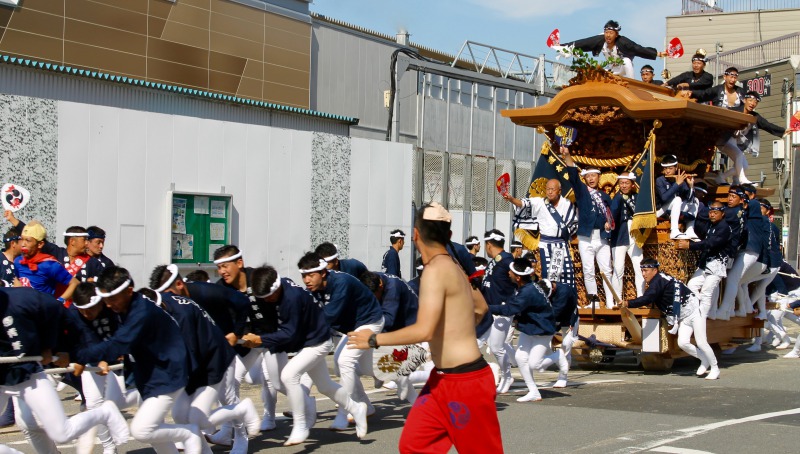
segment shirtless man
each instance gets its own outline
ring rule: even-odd
[[[502,453],[503,449],[495,403],[496,390],[491,370],[477,348],[475,326],[487,311],[487,305],[478,291],[472,289],[462,268],[450,257],[445,247],[450,241],[452,216],[437,202],[421,207],[416,218],[413,239],[422,256],[425,268],[420,287],[418,319],[415,324],[392,332],[376,334],[372,331],[364,330],[349,333],[349,348],[376,348],[381,345],[405,345],[428,341],[435,369],[411,410],[399,442],[400,453],[429,452],[447,453],[453,445],[459,453]]]

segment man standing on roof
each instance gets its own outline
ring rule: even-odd
[[[610,20],[605,24],[603,34],[590,37],[563,44],[565,46],[574,45],[574,47],[597,56],[602,53],[606,59],[613,57],[623,59],[623,65],[614,65],[609,69],[615,74],[634,79],[634,73],[632,61],[636,56],[651,60],[667,55],[667,53],[659,51],[651,47],[643,47],[626,37],[619,34],[621,27],[617,21]]]

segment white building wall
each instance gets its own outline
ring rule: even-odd
[[[411,270],[412,212],[412,145],[353,138],[352,143],[351,165],[353,178],[350,183],[350,203],[351,213],[350,236],[350,255],[363,261],[370,270],[380,270],[383,255],[390,246],[389,235],[392,230],[399,228],[406,233],[406,247],[400,251],[401,271],[404,278],[409,279],[413,274]]]
[[[281,274],[299,280],[295,263],[304,252],[312,249],[310,225],[312,197],[324,197],[324,194],[312,194],[312,133],[278,128],[61,101],[58,105],[58,124],[57,229],[61,231],[71,225],[99,225],[107,230],[106,254],[132,272],[137,285],[146,285],[150,269],[169,260],[167,194],[173,184],[176,191],[217,193],[224,191],[233,195],[232,241],[242,248],[247,266],[271,263]],[[388,232],[397,227],[411,233],[411,146],[364,139],[351,139],[350,255],[364,261],[372,269],[379,269],[383,252],[388,246]],[[409,248],[401,252],[403,273],[410,275],[410,253]]]

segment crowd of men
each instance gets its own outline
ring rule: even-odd
[[[414,234],[424,261],[411,284],[399,278],[399,253],[406,239],[401,229],[390,232],[391,247],[383,261],[384,272],[373,272],[355,258],[340,258],[337,246],[326,241],[301,257],[297,264],[303,283],[280,276],[273,266],[246,267],[242,251],[232,244],[218,248],[212,257],[220,279],[212,283],[205,271],[197,270],[184,277],[175,264],[156,266],[145,286],[137,288],[129,272],[102,255],[105,233],[100,227],[68,227],[62,248],[47,240],[46,228],[38,221],[22,222],[8,210],[4,216],[12,226],[4,236],[3,287],[0,291],[0,313],[4,326],[0,339],[4,362],[0,363],[0,390],[9,397],[6,409],[37,453],[57,453],[56,444],[79,438],[78,452],[90,452],[96,436],[108,454],[130,438],[152,445],[159,452],[209,453],[211,444],[231,446],[233,453],[247,453],[250,437],[275,428],[277,394],[285,394],[291,409],[292,431],[284,445],[303,444],[317,420],[316,401],[309,393],[313,385],[340,407],[329,429],[339,431],[355,430],[358,439],[367,434],[367,417],[375,413],[359,377],[374,376],[372,348],[399,343],[407,358],[397,364],[393,382],[384,385],[396,389],[399,397],[413,404],[420,395],[413,385],[444,376],[459,376],[451,387],[473,395],[461,401],[483,416],[459,422],[473,436],[487,433],[491,453],[503,451],[496,414],[485,411],[494,401],[497,378],[478,351],[478,334],[472,334],[472,351],[458,346],[463,340],[431,334],[438,324],[469,324],[457,331],[468,338],[479,322],[490,327],[492,318],[480,292],[468,290],[469,311],[454,319],[464,308],[443,308],[458,291],[448,292],[439,305],[420,305],[418,295],[434,292],[426,301],[437,301],[435,276],[450,266],[438,259],[428,285],[420,274],[441,254],[427,253],[441,248],[459,260],[456,275],[468,289],[475,270],[466,248],[449,241],[450,215],[439,205],[423,208]],[[415,434],[401,439],[401,452],[417,452],[427,435],[436,440],[445,453],[453,443],[463,452],[469,452],[470,438],[447,433],[446,420],[437,428],[420,409],[420,415],[407,420]],[[83,401],[81,413],[67,418],[59,401],[50,367],[61,367],[64,381],[77,389]],[[263,409],[260,415],[251,399],[239,399],[243,380],[260,386]],[[119,410],[138,405],[129,426]],[[422,400],[441,398],[428,386],[422,390]],[[376,337],[389,333],[400,336],[398,342]],[[488,391],[478,396],[466,380]],[[329,371],[325,357],[333,353],[334,371]],[[358,336],[363,337],[367,347],[358,345]],[[164,422],[170,411],[174,424]],[[418,313],[426,315],[423,322],[417,323]],[[17,452],[2,445],[0,452]]]
[[[659,270],[659,262],[645,256],[630,232],[636,197],[636,176],[630,172],[620,175],[613,198],[598,188],[599,169],[578,170],[568,148],[560,149],[576,197],[574,204],[563,196],[558,180],[548,180],[545,197],[507,198],[518,210],[520,226],[535,231],[540,245],[536,255],[495,228],[459,244],[449,240],[450,215],[438,204],[427,205],[439,230],[448,229],[439,251],[418,258],[415,277],[407,282],[399,276],[399,253],[407,237],[402,230],[392,230],[380,273],[371,271],[357,259],[340,257],[338,247],[327,241],[301,257],[297,264],[302,284],[281,276],[272,266],[246,267],[243,252],[233,244],[218,248],[212,257],[220,278],[214,283],[200,270],[183,277],[175,264],[156,266],[147,285],[137,289],[130,274],[103,255],[105,233],[99,226],[67,228],[61,248],[48,240],[44,226],[34,220],[26,224],[7,211],[4,216],[12,226],[4,236],[0,309],[5,330],[0,335],[4,357],[20,360],[0,364],[7,409],[37,452],[56,453],[55,445],[78,437],[99,439],[107,454],[130,437],[150,444],[159,452],[209,452],[209,443],[231,446],[234,453],[247,453],[249,437],[275,428],[277,394],[285,394],[291,409],[292,429],[285,445],[304,443],[317,419],[316,402],[310,393],[312,385],[339,405],[331,430],[348,431],[352,424],[359,439],[367,433],[367,417],[375,413],[360,378],[375,375],[372,349],[382,345],[402,345],[407,357],[398,362],[393,382],[384,384],[417,408],[421,398],[436,398],[428,385],[420,395],[414,386],[451,374],[475,374],[476,386],[485,387],[484,375],[491,376],[491,397],[512,390],[512,367],[517,367],[528,391],[518,402],[534,402],[542,399],[533,374],[552,366],[559,370],[555,388],[567,386],[571,348],[579,335],[578,298],[569,242],[576,235],[588,303],[611,309],[652,305],[663,311],[681,348],[701,361],[697,375],[717,380],[721,371],[705,336],[705,319],[726,319],[756,311],[755,317],[766,320],[775,347],[788,348],[791,341],[781,323],[785,310],[766,304],[767,297],[787,307],[800,283],[784,276],[796,274],[781,258],[779,231],[771,221],[772,207],[750,184],[730,186],[725,204],[708,197],[708,187],[680,169],[675,156],[663,156],[656,184],[657,213],[670,221],[675,248],[700,251],[696,271],[686,284]],[[448,361],[433,343],[431,321],[419,318],[436,296],[428,292],[442,277],[422,278],[439,255],[448,255],[472,293],[470,315],[474,348],[488,347],[497,364],[451,354]],[[67,419],[51,378],[41,366],[71,367],[63,380],[80,391],[86,410]],[[438,433],[421,409],[417,421],[405,428],[435,438],[447,433],[448,444],[470,445],[444,428]],[[248,399],[240,399],[241,384],[246,381],[261,386],[262,412]],[[637,298],[624,299],[626,256],[632,261]],[[400,448],[412,453],[419,439],[403,435]],[[128,426],[118,409],[139,406]],[[757,351],[769,336],[765,332],[748,350]],[[414,226],[415,244],[425,250],[418,227]],[[496,415],[480,424],[494,431]],[[334,371],[329,371],[325,359],[333,352]],[[800,357],[800,343],[786,357]],[[170,411],[175,424],[164,423]],[[605,291],[599,293],[598,274]]]
[[[4,212],[11,227],[4,235],[1,277],[0,386],[6,405],[0,424],[16,423],[37,453],[57,453],[56,444],[79,438],[78,452],[90,452],[96,437],[108,454],[132,437],[162,452],[210,453],[209,444],[229,446],[234,454],[246,454],[251,436],[276,428],[276,402],[280,393],[288,400],[293,429],[284,445],[304,444],[318,419],[312,386],[339,406],[329,429],[367,435],[367,418],[375,413],[360,377],[375,376],[373,348],[400,345],[391,383],[375,383],[396,390],[399,398],[413,404],[400,440],[400,452],[446,452],[454,445],[459,452],[503,452],[494,397],[512,390],[512,367],[517,367],[527,391],[517,402],[543,400],[533,374],[552,366],[559,370],[554,388],[567,387],[571,348],[579,336],[578,297],[570,243],[576,235],[586,297],[591,307],[614,309],[652,305],[663,312],[681,349],[701,361],[696,375],[719,379],[719,364],[706,338],[706,320],[748,315],[767,321],[768,330],[747,350],[758,351],[771,335],[777,349],[792,345],[781,320],[800,291],[796,272],[782,260],[779,231],[771,221],[773,209],[747,178],[745,152],[758,156],[758,129],[778,135],[786,132],[754,112],[761,97],[736,86],[738,70],[728,67],[723,85],[713,86],[702,53],[692,57],[692,70],[665,83],[693,98],[755,116],[755,124],[720,138],[717,145],[734,163],[716,182],[732,178],[726,204],[710,198],[707,185],[681,169],[675,155],[662,156],[655,188],[658,216],[668,220],[675,247],[700,252],[692,278],[686,284],[664,272],[654,257],[645,257],[632,229],[637,197],[635,173],[619,174],[613,197],[599,188],[600,169],[578,168],[567,147],[560,150],[576,202],[564,198],[559,180],[548,180],[544,197],[504,197],[516,207],[516,226],[535,233],[539,249],[534,254],[496,228],[466,239],[463,245],[450,241],[451,214],[435,202],[419,209],[413,237],[420,254],[413,279],[402,280],[400,256],[407,234],[393,229],[379,272],[371,271],[358,259],[341,257],[337,246],[326,241],[297,260],[302,283],[280,276],[274,266],[246,267],[243,252],[235,244],[218,248],[212,257],[220,278],[214,282],[201,270],[183,276],[175,264],[156,266],[145,286],[136,287],[130,273],[102,254],[106,235],[102,227],[71,226],[63,234],[63,247],[49,241],[42,223],[24,222],[8,211]],[[610,20],[601,36],[577,41],[572,45],[623,59],[618,69],[630,77],[634,55],[652,59],[666,54],[637,44],[619,35],[620,25]],[[62,382],[78,389],[83,411],[68,418],[60,404],[51,367],[67,368]],[[261,386],[262,411],[239,395],[243,381]],[[633,264],[636,298],[624,298],[626,258]],[[129,424],[119,411],[134,405],[138,408]],[[652,66],[642,68],[642,79],[654,84]],[[479,351],[486,345],[497,363],[487,363]],[[800,358],[799,340],[785,358]],[[329,370],[325,357],[333,353],[334,371]],[[0,445],[0,454],[19,452]],[[420,393],[413,385],[427,383]],[[164,422],[170,411],[174,424]]]

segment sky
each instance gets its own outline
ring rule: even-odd
[[[681,15],[681,0],[647,1],[633,0],[598,1],[594,0],[462,0],[314,0],[310,7],[313,12],[393,36],[402,28],[411,33],[411,42],[455,55],[466,40],[472,41],[535,56],[543,54],[550,60],[555,60],[555,52],[546,47],[546,40],[552,29],[559,28],[562,43],[602,33],[602,27],[610,18],[618,21],[622,27],[621,34],[642,45],[663,50],[666,30],[666,16]],[[638,58],[633,61],[637,69],[650,62],[660,74],[661,65]]]

